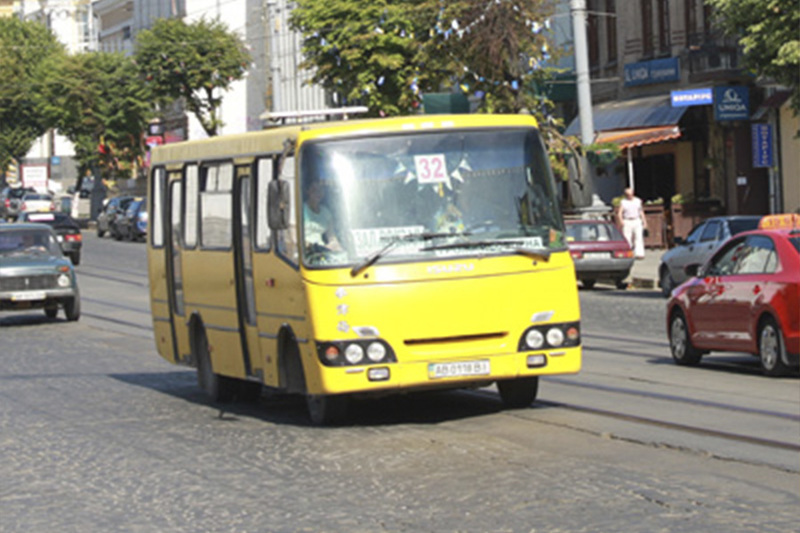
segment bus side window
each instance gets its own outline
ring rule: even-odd
[[[268,187],[273,178],[273,160],[269,158],[258,159],[257,165],[256,196],[255,242],[256,248],[262,250],[268,250],[270,246],[271,231],[268,224]]]
[[[278,252],[294,264],[298,264],[299,260],[299,250],[297,240],[295,189],[296,184],[295,175],[295,158],[291,156],[285,158],[282,163],[279,178],[287,182],[290,197],[289,206],[289,224],[286,229],[278,230],[276,235],[277,239]]]

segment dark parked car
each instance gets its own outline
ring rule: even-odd
[[[77,222],[68,215],[60,212],[55,212],[51,213],[20,213],[18,221],[23,222],[40,223],[49,225],[55,231],[59,243],[64,254],[68,256],[74,265],[79,265],[82,245],[82,236],[80,228]]]
[[[6,187],[0,194],[0,213],[4,219],[15,220],[20,210],[23,196],[28,193],[32,193],[37,192],[31,188],[18,188]]]
[[[585,288],[591,289],[598,280],[609,280],[619,288],[624,288],[627,284],[623,281],[628,277],[634,261],[633,251],[624,237],[613,223],[600,220],[566,220],[567,244],[575,265],[576,276]]]
[[[64,309],[68,321],[77,321],[80,316],[80,298],[77,280],[72,264],[64,257],[54,232],[50,227],[40,224],[21,223],[0,225],[0,310],[20,311],[34,309],[43,309],[48,318],[55,318],[60,307]]]
[[[740,233],[724,243],[698,271],[697,275],[674,291],[667,306],[667,330],[673,359],[679,365],[697,365],[705,354],[711,351],[746,352],[759,356],[765,375],[780,376],[796,371],[800,362],[800,215],[773,215],[765,218],[762,229]],[[691,270],[698,269],[698,265],[692,265]]]
[[[147,232],[147,219],[146,200],[143,198],[135,198],[128,206],[124,213],[116,219],[116,226],[118,234],[118,239],[121,239],[134,241],[143,239]]]
[[[120,196],[109,199],[97,217],[96,225],[97,233],[98,237],[103,237],[107,232],[112,237],[117,238],[118,232],[116,225],[117,220],[126,210],[130,203],[134,200],[134,196]]]
[[[676,246],[662,255],[659,271],[659,285],[665,297],[669,297],[673,289],[688,279],[688,275],[685,271],[685,267],[692,264],[703,264],[720,245],[732,236],[742,232],[756,229],[762,217],[758,216],[725,216],[710,218],[695,226],[685,239],[675,238]]]

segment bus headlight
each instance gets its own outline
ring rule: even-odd
[[[345,350],[345,359],[351,364],[357,364],[361,362],[364,358],[364,349],[359,345],[354,343],[348,345]]]
[[[538,329],[532,329],[528,331],[525,337],[525,341],[527,345],[530,349],[538,349],[542,347],[544,343],[545,338],[543,334]]]
[[[546,339],[548,343],[551,347],[558,347],[562,345],[564,341],[564,334],[562,330],[557,327],[553,327],[548,330],[546,335]]]
[[[367,351],[367,356],[371,361],[375,362],[379,362],[383,360],[386,354],[386,349],[382,343],[378,342],[373,342],[368,345]]]

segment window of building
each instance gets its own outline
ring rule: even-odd
[[[684,0],[684,15],[685,19],[684,21],[687,46],[691,46],[696,44],[694,35],[697,31],[697,0]]]
[[[591,70],[595,70],[599,68],[600,64],[599,43],[599,33],[598,0],[590,0],[587,4],[587,41],[589,66]]]
[[[642,23],[642,53],[643,57],[648,58],[653,56],[653,21],[652,0],[640,0]]]
[[[671,55],[670,21],[669,6],[669,0],[658,0],[658,13],[659,35],[659,51],[660,55]]]
[[[617,31],[616,0],[607,0],[606,13],[606,34],[608,57],[608,63],[614,63],[617,61]]]

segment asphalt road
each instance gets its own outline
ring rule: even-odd
[[[532,408],[503,412],[494,389],[394,397],[355,404],[349,424],[338,428],[310,427],[301,398],[265,394],[257,404],[210,405],[196,386],[194,371],[170,365],[156,356],[150,328],[144,244],[100,240],[86,231],[82,265],[78,267],[83,299],[81,322],[47,321],[41,312],[0,316],[0,531],[261,531],[412,532],[431,531],[508,532],[796,531],[800,488],[800,391],[797,377],[770,379],[760,375],[756,358],[739,354],[709,356],[700,368],[679,368],[671,363],[664,330],[664,300],[654,291],[581,290],[585,359],[580,375],[544,379]]]

